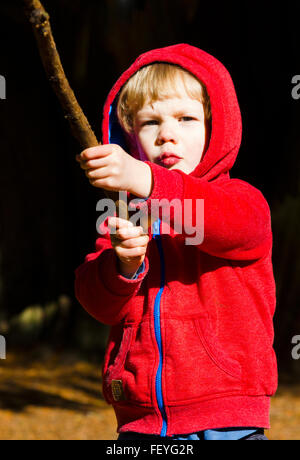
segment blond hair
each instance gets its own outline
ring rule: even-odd
[[[210,122],[211,116],[210,100],[205,85],[190,72],[175,64],[163,63],[155,63],[143,67],[132,76],[123,87],[118,100],[117,109],[117,114],[119,121],[125,132],[130,133],[134,131],[135,117],[138,111],[147,103],[151,103],[159,99],[163,99],[171,97],[180,97],[182,94],[178,86],[178,82],[182,83],[188,96],[193,99],[197,99],[203,103],[206,122]]]

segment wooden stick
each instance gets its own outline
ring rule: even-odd
[[[49,15],[39,0],[23,0],[25,5],[25,12],[32,26],[37,43],[41,59],[48,79],[55,93],[59,100],[64,113],[64,117],[68,120],[72,133],[83,149],[99,145],[99,143],[72,90],[66,77],[56,46],[53,36],[50,24]],[[118,200],[118,192],[104,190],[106,196],[114,201],[116,205],[117,216],[128,219],[128,209],[126,204],[123,200]]]

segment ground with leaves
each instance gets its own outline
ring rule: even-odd
[[[56,353],[50,350],[44,349],[24,354],[20,353],[9,353],[5,360],[0,360],[0,440],[113,440],[117,438],[116,429],[116,421],[113,411],[103,400],[101,394],[101,363],[96,361],[88,361],[81,356],[70,352]],[[280,385],[276,396],[272,398],[271,411],[271,422],[272,428],[266,432],[269,439],[276,440],[295,440],[300,439],[300,385],[287,385]]]

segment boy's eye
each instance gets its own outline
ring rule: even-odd
[[[143,126],[149,126],[158,124],[158,121],[154,120],[147,120],[143,122],[142,125]]]
[[[180,121],[190,121],[194,120],[194,117],[188,116],[182,116],[184,117],[180,117]]]

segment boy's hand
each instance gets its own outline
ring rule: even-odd
[[[119,268],[122,275],[131,276],[136,272],[144,260],[149,240],[149,235],[144,233],[143,227],[135,227],[130,221],[117,217],[110,217],[108,220],[108,226],[111,231],[110,236],[112,245],[119,259]]]
[[[91,184],[95,187],[101,188],[112,191],[127,191],[141,197],[149,196],[152,188],[152,175],[150,167],[141,161],[135,159],[126,152],[117,144],[106,144],[86,149],[76,156],[76,159],[80,164]]]

